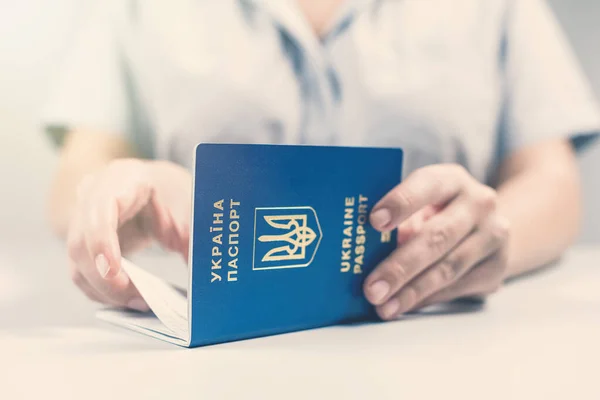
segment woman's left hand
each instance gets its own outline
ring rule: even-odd
[[[493,189],[478,182],[462,167],[453,164],[428,166],[415,171],[379,201],[373,209],[370,218],[372,226],[379,231],[389,231],[398,228],[398,247],[365,280],[364,288],[365,296],[374,305],[382,319],[394,319],[409,311],[428,305],[446,302],[460,297],[488,295],[496,291],[505,279],[509,230],[508,221],[496,212],[497,196]]]

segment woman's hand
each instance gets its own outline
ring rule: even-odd
[[[187,261],[189,240],[191,205],[191,176],[187,170],[172,163],[134,159],[119,159],[112,162],[94,174],[87,176],[78,187],[78,200],[68,229],[67,244],[72,280],[90,299],[102,303],[145,311],[148,307],[125,273],[121,269],[121,256],[149,245],[153,239],[169,250],[179,252]]]
[[[382,319],[394,319],[408,311],[428,305],[467,296],[485,296],[497,290],[501,285],[505,277],[509,230],[508,221],[496,213],[496,191],[478,182],[464,169],[457,165],[435,165],[416,170],[375,205],[370,217],[372,226],[379,231],[388,231],[398,227],[399,247],[367,277],[364,287],[366,297],[374,306]]]

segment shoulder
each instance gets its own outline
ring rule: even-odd
[[[391,33],[391,37],[397,45],[424,48],[429,48],[433,51],[448,49],[453,51],[460,50],[451,45],[470,47],[496,45],[506,29],[507,16],[514,2],[510,0],[418,0],[401,1],[385,0],[380,2],[376,1],[370,2],[371,6],[364,8],[359,18],[362,26],[368,30]],[[531,0],[522,0],[526,2]]]

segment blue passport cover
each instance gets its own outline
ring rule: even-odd
[[[215,144],[197,145],[195,157],[194,190],[191,252],[190,347],[264,336],[357,321],[376,320],[376,313],[363,296],[362,285],[368,273],[396,247],[396,231],[381,234],[370,226],[368,217],[373,205],[401,180],[403,155],[402,149],[311,146]]]

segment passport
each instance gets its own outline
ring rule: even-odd
[[[196,347],[354,322],[377,321],[377,314],[365,298],[362,290],[364,278],[396,248],[396,231],[380,233],[369,225],[369,215],[376,202],[402,180],[403,151],[397,148],[202,143],[195,148],[188,288],[179,288],[123,258],[123,267],[153,311],[147,313],[110,309],[101,310],[97,315],[102,319],[185,347]]]

